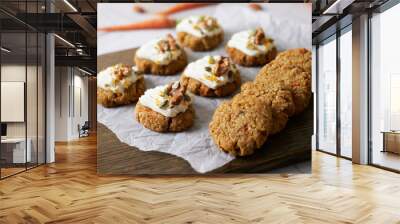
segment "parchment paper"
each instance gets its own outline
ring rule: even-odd
[[[220,167],[234,159],[235,158],[219,150],[213,142],[208,130],[208,125],[216,108],[221,102],[231,97],[217,99],[195,96],[193,101],[196,114],[194,125],[191,129],[180,133],[159,133],[151,131],[145,128],[134,119],[134,105],[130,105],[121,107],[108,109],[98,105],[98,121],[102,123],[115,133],[119,140],[144,151],[158,151],[175,155],[184,159],[191,165],[194,170],[200,173],[204,173]],[[250,9],[244,4],[223,4],[215,7],[209,15],[216,17],[223,28],[225,32],[225,39],[224,44],[217,49],[210,52],[193,52],[187,49],[186,52],[190,63],[206,55],[226,55],[224,48],[226,42],[231,38],[232,34],[243,30],[260,26],[266,31],[266,34],[274,39],[279,51],[291,48],[302,47],[311,48],[311,11],[309,11],[310,23],[300,23],[293,19],[272,17],[268,10],[256,12]],[[149,75],[145,76],[146,88],[152,88],[156,86],[168,83],[172,81],[179,80],[180,74],[172,76],[164,77]],[[253,80],[260,67],[249,68],[238,66],[243,82],[249,81]],[[154,31],[153,37],[164,36],[166,30]],[[171,29],[169,32],[175,34],[175,31]],[[200,12],[195,14],[204,14],[204,12]],[[299,3],[299,7],[305,6]],[[132,36],[133,42],[136,36]]]

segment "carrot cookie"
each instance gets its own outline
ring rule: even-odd
[[[168,34],[165,38],[161,38],[153,40],[145,44],[138,49],[136,53],[134,61],[139,70],[143,71],[145,73],[149,73],[157,75],[172,75],[177,73],[183,70],[187,64],[187,57],[185,51],[176,42],[172,35]]]
[[[290,49],[283,52],[279,53],[276,59],[278,60],[275,60],[281,64],[284,64],[289,65],[287,64],[298,66],[302,68],[305,72],[311,73],[312,60],[311,51],[308,50],[304,48],[297,48],[293,49]]]
[[[116,64],[118,65],[111,66],[100,72],[97,76],[97,99],[98,103],[106,107],[113,107],[133,103],[137,101],[140,96],[144,93],[145,89],[145,85],[143,73],[139,72],[136,67],[131,67],[126,65],[120,64]]]
[[[220,97],[229,95],[236,91],[241,84],[241,80],[239,71],[233,63],[227,57],[219,56],[206,56],[198,60],[189,64],[182,74],[181,79],[181,83],[191,92],[198,95],[202,96],[213,97],[215,96]]]
[[[215,18],[208,16],[192,16],[187,18],[180,21],[176,28],[177,30],[177,37],[179,41],[183,46],[188,47],[194,51],[207,51],[216,48],[223,41],[224,35],[223,30]]]
[[[290,90],[292,93],[293,99],[295,106],[295,114],[298,114],[305,110],[309,103],[311,98],[311,73],[305,71],[300,67],[289,63],[287,64],[278,61],[275,63],[277,59],[262,68],[255,78],[255,82],[262,83],[267,86],[270,85],[283,85],[284,88]]]
[[[195,114],[192,105],[192,98],[187,94],[185,86],[181,85],[179,81],[177,81],[170,84],[153,88],[146,91],[137,104],[135,110],[135,114],[136,120],[148,129],[158,132],[179,132],[190,128],[193,124]]]
[[[275,58],[277,54],[277,50],[274,43],[272,39],[266,37],[263,30],[260,28],[244,31],[234,34],[227,44],[226,50],[231,59],[236,63],[240,65],[247,66],[259,66],[267,64]]]
[[[295,110],[295,106],[293,101],[292,94],[289,90],[283,88],[284,85],[279,84],[275,85],[266,85],[262,83],[248,82],[242,85],[240,94],[236,96],[244,97],[253,96],[260,98],[263,102],[271,107],[273,120],[271,129],[269,134],[275,134],[283,130],[290,116],[294,114]]]
[[[209,131],[214,141],[220,148],[222,150],[236,156],[244,156],[252,154],[264,144],[268,136],[271,129],[272,119],[272,113],[271,108],[258,97],[249,95],[248,97],[239,97],[235,96],[231,101],[225,102],[218,106],[209,125]]]

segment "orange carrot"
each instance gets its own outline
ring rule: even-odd
[[[211,4],[212,3],[179,3],[163,11],[158,12],[157,14],[162,15],[169,15],[183,11],[192,9],[207,6]]]
[[[123,25],[119,25],[101,28],[97,30],[107,32],[120,31],[138,30],[143,29],[157,29],[170,28],[175,27],[176,23],[176,21],[163,16],[159,16],[161,17],[158,17],[142,21],[134,23]]]
[[[248,6],[252,9],[256,11],[258,11],[262,10],[262,6],[260,4],[254,3],[249,3]]]
[[[133,7],[133,11],[137,13],[146,13],[146,10],[142,7],[138,5],[134,5]]]

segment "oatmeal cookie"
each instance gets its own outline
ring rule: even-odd
[[[113,107],[121,105],[124,105],[136,102],[139,98],[144,93],[145,89],[145,84],[144,77],[142,73],[138,71],[136,67],[132,67],[122,64],[116,64],[118,65],[111,66],[100,72],[97,76],[97,102],[105,107]]]
[[[261,99],[265,105],[266,103],[271,107],[273,120],[272,126],[270,134],[275,134],[283,130],[290,116],[294,114],[295,110],[295,106],[293,101],[292,94],[289,90],[283,88],[283,85],[280,84],[276,85],[268,85],[252,82],[248,82],[242,85],[240,94],[242,97],[255,96]]]
[[[180,21],[176,28],[177,30],[177,39],[182,45],[191,49],[194,51],[207,51],[216,48],[219,44],[223,42],[224,37],[224,33],[222,29],[215,18],[208,16],[191,16]]]
[[[264,144],[269,134],[273,120],[271,108],[259,98],[251,95],[247,97],[239,97],[235,96],[231,101],[225,102],[218,106],[209,125],[209,131],[215,143],[224,151],[236,156],[244,156],[252,154]]]
[[[300,67],[306,72],[311,73],[312,65],[312,52],[304,48],[297,48],[295,49],[290,49],[279,53],[276,59],[276,62],[282,64],[299,66]]]
[[[266,86],[276,84],[283,85],[283,88],[290,90],[292,93],[293,99],[295,106],[295,114],[301,113],[308,105],[310,101],[311,97],[311,74],[300,67],[296,65],[286,64],[282,64],[276,58],[275,60],[263,67],[257,75],[255,79],[255,83],[262,83]]]
[[[259,66],[267,64],[275,58],[277,54],[277,49],[272,39],[266,37],[263,30],[260,28],[253,30],[248,30],[244,31],[234,34],[227,44],[225,48],[230,58],[237,64],[244,66]]]

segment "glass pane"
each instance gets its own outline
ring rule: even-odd
[[[340,77],[340,114],[341,138],[340,136],[341,144],[341,155],[347,157],[352,158],[352,34],[351,30],[341,35],[340,40],[340,70],[341,68]]]
[[[26,161],[30,161],[30,150],[26,151],[26,131],[25,108],[26,74],[26,32],[21,33],[1,33],[1,47],[8,50],[1,50],[1,120],[2,126],[1,155],[2,177],[8,176],[16,173],[25,170]]]
[[[319,46],[318,51],[318,106],[319,104],[318,113],[318,149],[332,153],[336,153],[336,41],[335,39],[325,44]]]
[[[317,72],[316,64],[316,60],[317,50],[316,45],[313,45],[312,48],[312,90],[314,93],[316,93],[316,70]],[[312,150],[316,150],[316,135],[317,127],[316,116],[314,116],[313,121],[313,128],[314,132],[312,138]],[[315,94],[313,96],[313,104],[316,105],[316,94]],[[314,106],[314,115],[316,115],[316,106]]]
[[[371,132],[372,136],[372,163],[400,171],[400,105],[399,101],[400,89],[400,64],[398,58],[400,34],[396,28],[400,19],[400,5],[397,5],[392,8],[380,14],[374,15],[372,19],[372,69],[371,86],[372,90],[371,111],[372,128]]]

